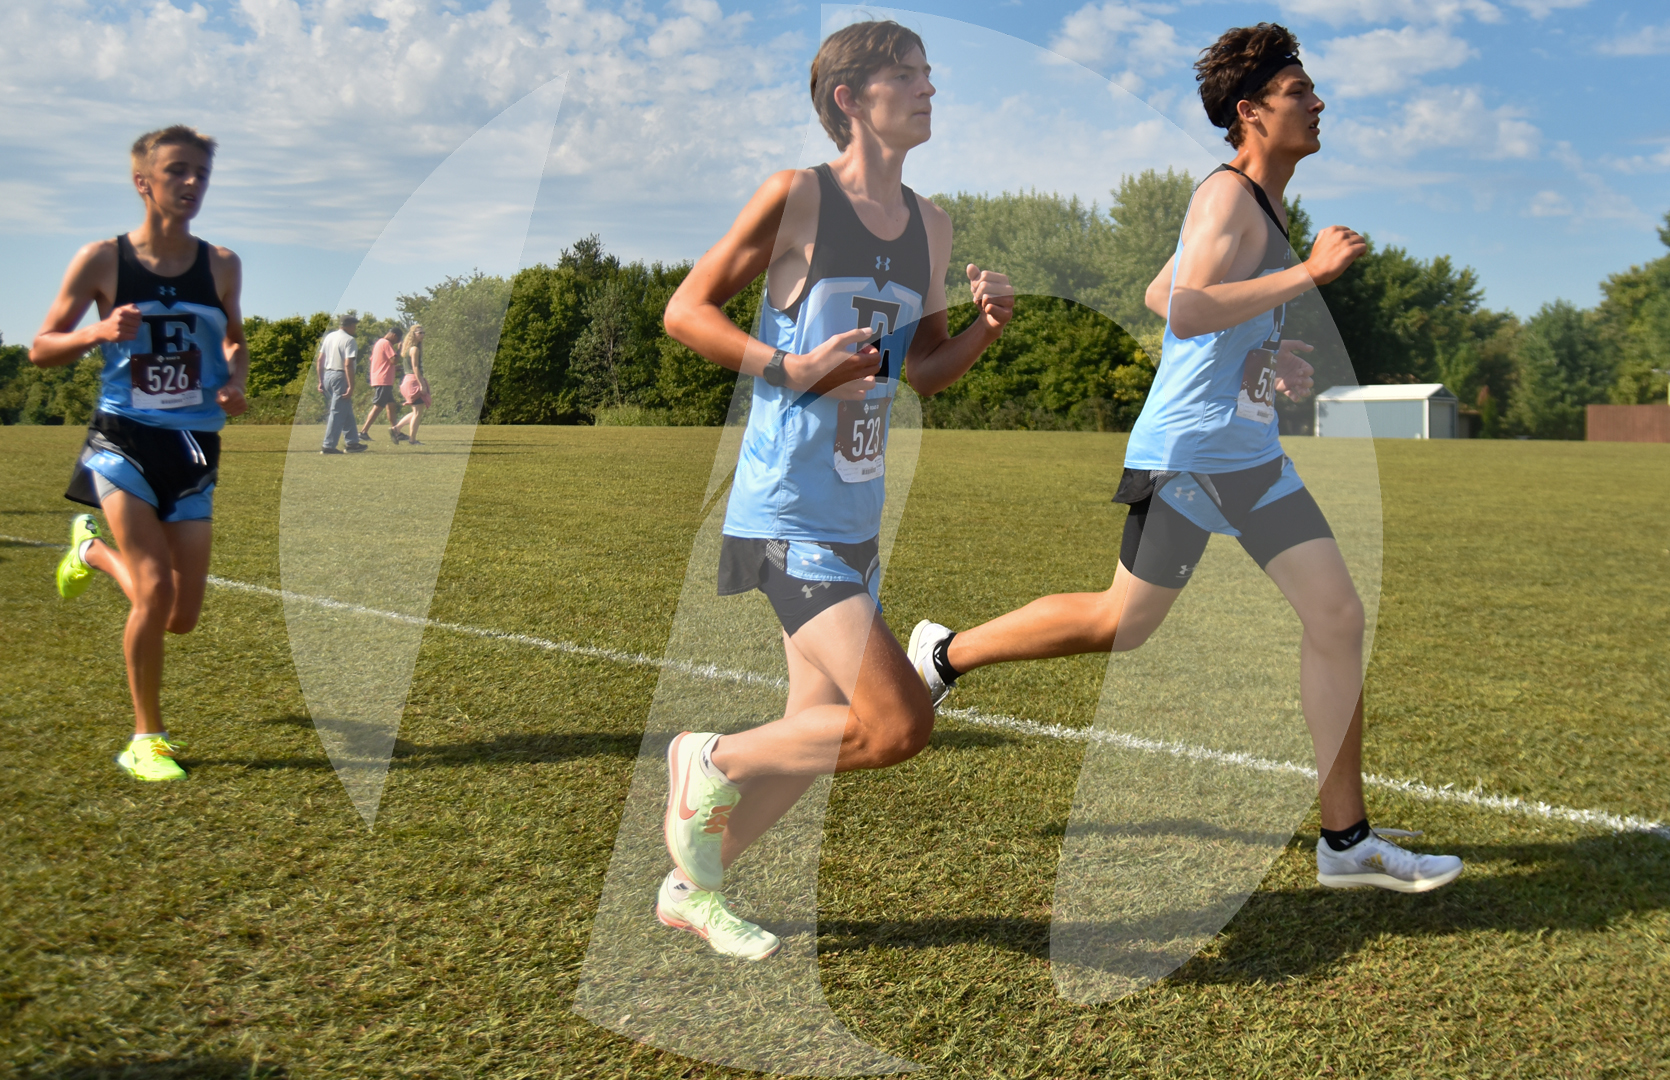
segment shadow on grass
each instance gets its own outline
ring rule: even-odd
[[[1192,959],[1171,977],[1174,981],[1209,984],[1275,983],[1334,965],[1379,937],[1445,936],[1492,931],[1535,935],[1540,930],[1598,931],[1626,917],[1670,908],[1670,843],[1653,836],[1635,834],[1584,838],[1575,842],[1446,848],[1469,863],[1470,870],[1454,884],[1428,894],[1408,895],[1375,889],[1331,890],[1319,885],[1253,893],[1219,937],[1214,955]],[[1051,920],[997,914],[910,919],[828,919],[819,924],[819,953],[946,947],[967,944],[995,947],[1044,960],[1050,956]],[[1069,932],[1137,946],[1165,939],[1180,927],[1195,926],[1194,913],[1174,913],[1151,923],[1072,927]]]
[[[284,1066],[264,1064],[252,1059],[187,1056],[157,1061],[135,1062],[108,1062],[89,1065],[62,1066],[44,1070],[27,1071],[21,1075],[29,1080],[285,1080],[290,1075]]]
[[[944,750],[980,749],[1002,746],[1022,741],[1019,737],[989,732],[958,730],[936,730],[931,735],[930,748]]]
[[[1215,839],[1276,848],[1283,846],[1289,841],[1291,833],[1275,834],[1229,829],[1196,819],[1177,818],[1148,821],[1105,824],[1097,823],[1079,823],[1070,830],[1076,835],[1127,836],[1180,836],[1198,840]],[[1068,830],[1065,823],[1054,823],[1038,831],[1040,836],[1066,837]]]
[[[598,756],[636,757],[642,741],[641,735],[605,732],[553,733],[512,732],[477,741],[428,745],[397,739],[391,753],[390,770],[456,767],[488,763],[516,764],[529,763],[555,763]],[[255,770],[332,770],[332,764],[321,750],[318,754],[243,759],[182,757],[185,766],[227,766]],[[264,720],[264,724],[314,729],[313,721],[304,716],[288,715]]]
[[[1620,834],[1585,838],[1573,842],[1487,846],[1447,846],[1444,853],[1460,855],[1470,868],[1454,884],[1428,894],[1408,895],[1373,889],[1342,891],[1313,887],[1254,893],[1225,931],[1219,955],[1192,960],[1174,978],[1183,982],[1218,983],[1276,982],[1332,965],[1379,937],[1445,936],[1492,931],[1531,935],[1543,930],[1597,931],[1628,917],[1670,908],[1670,843],[1648,834]]]
[[[920,949],[972,944],[999,948],[1039,959],[1047,959],[1049,955],[1050,921],[1043,919],[999,915],[931,918],[914,920],[867,920],[841,919],[821,920],[818,926],[818,951],[820,955],[865,951],[871,948],[896,949]],[[794,933],[806,928],[772,923],[770,927],[777,933]]]

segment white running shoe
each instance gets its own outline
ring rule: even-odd
[[[777,936],[755,924],[743,920],[730,911],[727,900],[721,893],[693,889],[679,890],[674,888],[674,876],[670,872],[661,884],[656,905],[656,916],[664,925],[698,934],[720,955],[751,961],[767,959],[779,950],[781,942]]]
[[[937,707],[949,694],[952,688],[943,681],[934,662],[934,651],[940,642],[952,634],[948,627],[923,619],[914,627],[908,645],[907,654],[913,666],[927,687],[932,705]]]
[[[1316,852],[1319,884],[1333,888],[1376,887],[1395,891],[1417,893],[1438,888],[1451,882],[1462,872],[1463,862],[1456,856],[1413,853],[1385,839],[1387,835],[1405,836],[1420,835],[1399,830],[1376,830],[1366,839],[1341,852],[1333,851],[1324,839],[1319,839]]]
[[[669,791],[664,823],[664,835],[667,848],[677,868],[702,890],[717,890],[722,887],[724,870],[721,858],[722,838],[730,813],[740,801],[741,793],[736,786],[709,777],[702,766],[701,749],[716,736],[712,733],[682,732],[668,747]]]

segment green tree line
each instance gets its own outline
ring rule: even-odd
[[[1152,378],[1164,325],[1142,302],[1145,288],[1172,253],[1195,180],[1171,170],[1123,177],[1105,209],[1046,192],[935,196],[954,221],[955,239],[946,284],[951,301],[967,296],[966,263],[1006,272],[1022,294],[1009,329],[959,383],[924,402],[924,422],[937,427],[1125,430],[1136,420]],[[1316,343],[1320,388],[1338,382],[1443,382],[1467,404],[1477,403],[1485,435],[1581,439],[1586,404],[1662,400],[1670,348],[1670,255],[1610,276],[1594,309],[1553,301],[1526,319],[1486,308],[1477,273],[1442,256],[1426,260],[1370,240],[1368,253],[1340,278],[1291,306],[1287,335]],[[452,379],[431,368],[437,422],[480,414],[482,422],[514,424],[637,423],[715,425],[725,418],[736,377],[667,337],[660,323],[666,303],[691,265],[623,261],[589,235],[562,252],[554,265],[533,265],[508,280],[477,274],[399,298],[395,317],[361,314],[360,355],[388,325],[425,322],[429,350],[471,365]],[[251,423],[323,416],[312,382],[313,350],[336,319],[324,312],[274,319],[249,316]],[[29,366],[23,348],[0,346],[0,422],[83,423],[97,395],[98,360],[45,371]],[[763,284],[756,281],[725,307],[738,326],[755,329]],[[1287,207],[1297,252],[1307,255],[1314,228],[1297,197]],[[1287,430],[1308,430],[1309,404],[1284,410]],[[973,320],[972,305],[955,303],[947,316],[954,333]],[[491,355],[484,396],[465,399],[457,387],[477,385]],[[1670,214],[1659,236],[1670,247]]]

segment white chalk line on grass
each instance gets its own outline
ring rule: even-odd
[[[693,677],[786,689],[782,678],[700,664],[397,613],[320,596],[307,595],[209,575],[208,582],[218,587],[359,615],[377,617],[412,625],[620,664],[673,670]],[[1143,753],[1164,754],[1188,760],[1316,779],[1316,770],[1308,765],[1117,732],[1044,723],[966,708],[940,708],[938,712],[968,725],[1066,741],[1092,742]],[[1573,808],[1446,785],[1436,787],[1423,782],[1365,774],[1363,783],[1429,802],[1447,803],[1596,827],[1618,833],[1648,833],[1670,841],[1670,825],[1632,815],[1618,815],[1598,810]],[[64,545],[0,534],[0,541],[61,550]]]

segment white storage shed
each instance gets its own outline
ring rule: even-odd
[[[1395,438],[1458,438],[1458,398],[1442,384],[1404,384],[1400,385],[1338,386],[1318,394],[1315,399],[1315,434],[1319,436]]]

